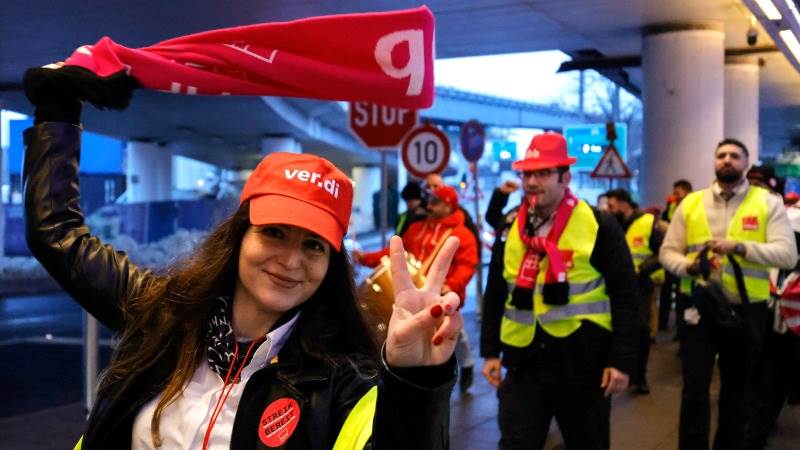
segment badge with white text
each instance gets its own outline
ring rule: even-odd
[[[758,218],[755,216],[746,216],[742,218],[742,226],[743,230],[753,231],[759,229]]]
[[[265,445],[272,448],[279,447],[285,444],[295,430],[300,418],[300,411],[298,403],[294,399],[288,398],[281,398],[269,404],[263,413],[259,422],[258,429],[258,433],[261,440]]]

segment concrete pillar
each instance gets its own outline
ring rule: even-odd
[[[127,188],[126,197],[128,202],[146,202],[170,200],[172,196],[172,151],[156,144],[137,141],[128,141],[126,148],[126,178]]]
[[[735,138],[743,142],[749,150],[750,154],[749,160],[751,164],[755,164],[759,158],[759,68],[758,61],[754,58],[745,58],[727,58],[725,62],[725,94],[724,131],[725,137]]]
[[[381,168],[370,166],[355,166],[352,170],[351,178],[355,184],[354,189],[353,208],[350,229],[357,233],[374,230],[373,209],[373,193],[381,190]]]
[[[261,154],[266,155],[275,152],[279,152],[302,153],[302,146],[300,142],[292,137],[288,136],[270,136],[262,138],[261,145]]]
[[[672,189],[672,183],[679,178],[686,178],[697,188],[707,187],[714,177],[713,152],[717,142],[724,137],[724,31],[722,23],[704,22],[700,23],[655,25],[644,28],[642,49],[643,91],[643,163],[638,182],[643,205],[662,204]]]

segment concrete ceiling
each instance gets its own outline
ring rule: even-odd
[[[0,20],[0,100],[6,108],[29,112],[29,105],[15,88],[25,68],[63,59],[81,44],[92,43],[105,34],[125,46],[140,47],[172,37],[217,28],[340,13],[376,11],[419,6],[415,1],[324,0],[210,0],[134,1],[116,0],[56,1],[32,0],[5,2]],[[559,49],[565,51],[595,49],[606,55],[633,55],[641,51],[641,27],[652,23],[703,20],[715,20],[725,22],[727,48],[746,48],[745,33],[749,25],[749,12],[740,0],[549,0],[527,1],[501,0],[434,0],[427,3],[436,16],[438,58]],[[180,96],[139,91],[131,108],[123,113],[86,113],[86,128],[122,138],[145,138],[167,143],[178,151],[215,162],[224,161],[231,166],[230,156],[256,158],[260,140],[265,135],[297,133],[306,148],[324,152],[325,143],[294,129],[259,98],[211,98]],[[800,76],[780,53],[765,54],[761,80],[761,132],[785,141],[800,132]],[[333,130],[346,131],[340,112],[323,105],[332,103],[298,100],[286,100],[296,110],[310,113]],[[768,35],[761,30],[759,45],[771,44]],[[630,73],[635,84],[641,84],[639,71],[633,68]],[[357,159],[371,160],[366,153],[351,156]]]

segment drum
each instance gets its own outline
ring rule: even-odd
[[[358,288],[358,295],[359,305],[368,324],[377,332],[380,339],[385,338],[394,303],[394,292],[391,274],[391,266],[389,256],[384,256],[373,271]],[[421,270],[422,265],[411,253],[406,253],[407,264],[412,280],[417,287],[422,287],[425,278]]]

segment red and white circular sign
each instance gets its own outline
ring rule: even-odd
[[[300,418],[300,411],[298,403],[293,399],[287,397],[279,399],[269,404],[263,413],[258,425],[258,433],[261,440],[265,445],[272,448],[284,445],[296,428]]]
[[[402,160],[409,173],[420,179],[432,173],[441,173],[446,167],[450,158],[450,144],[447,135],[431,124],[426,124],[412,130],[404,139],[401,150]]]

